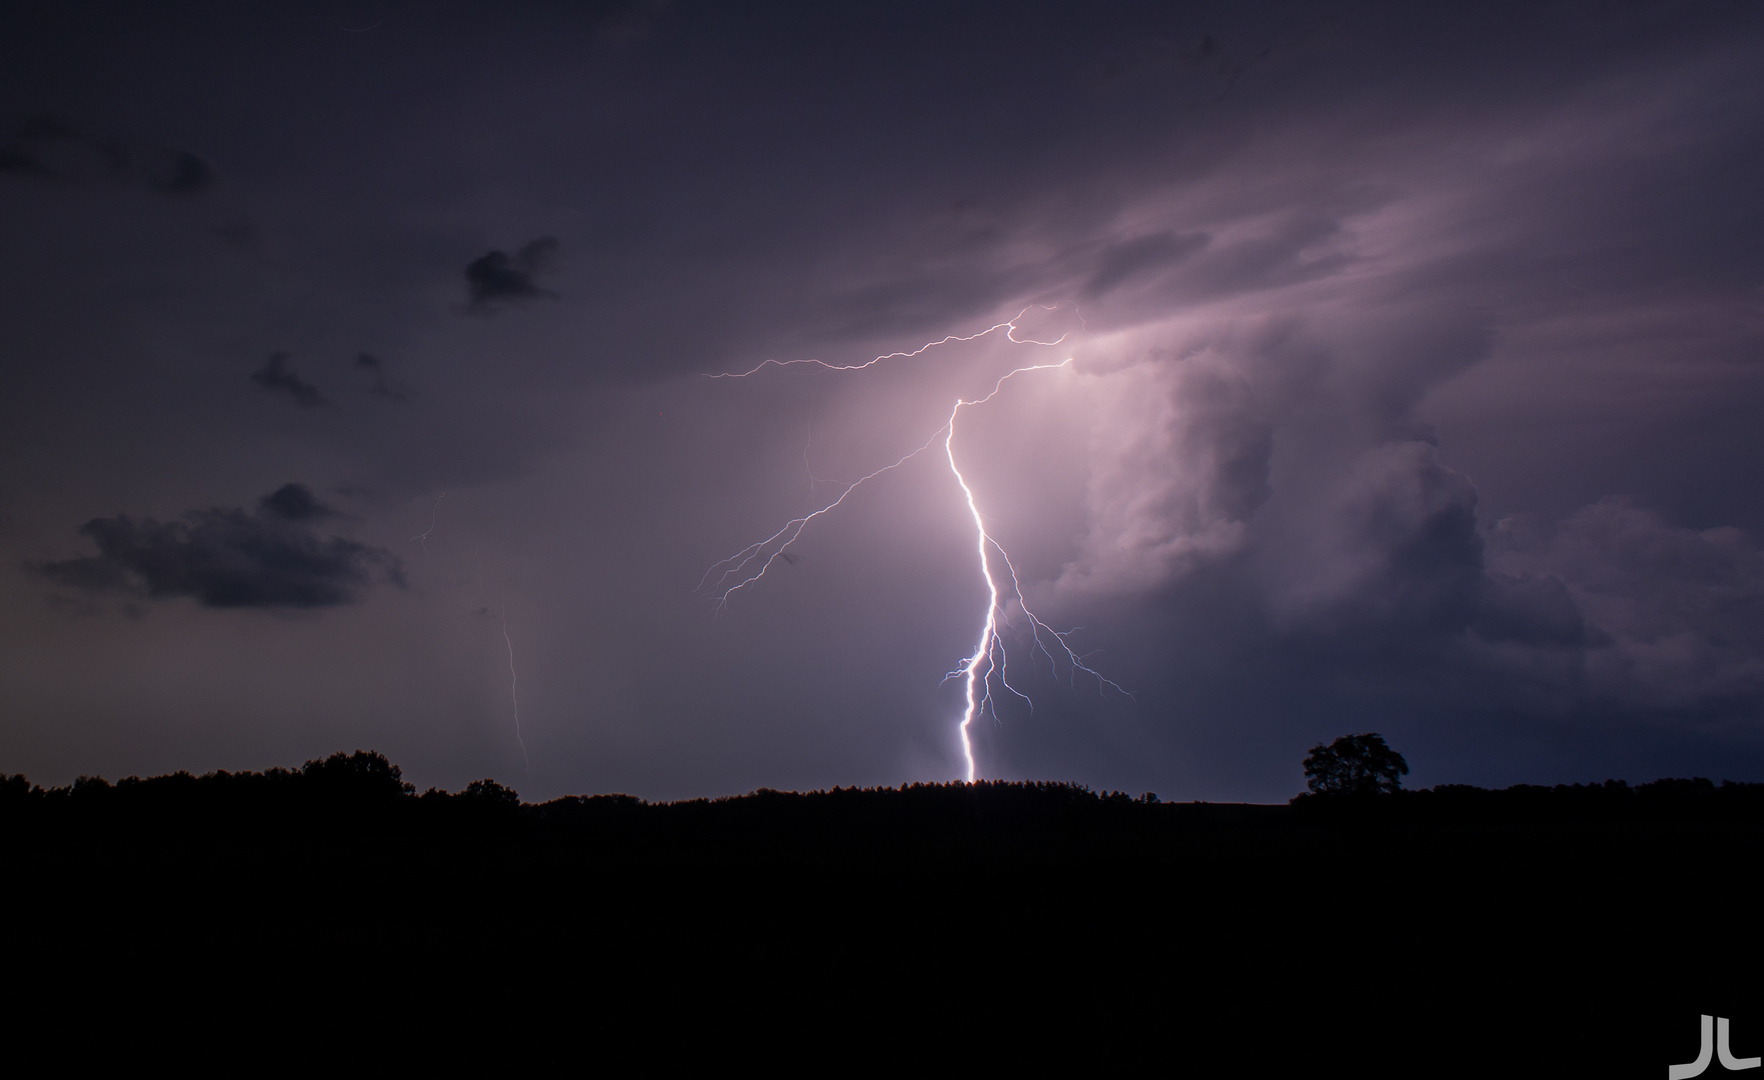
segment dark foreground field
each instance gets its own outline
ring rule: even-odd
[[[1753,1004],[1761,951],[1754,864],[1764,833],[1764,786],[1669,780],[1640,787],[1443,789],[1354,801],[1302,799],[1292,806],[1165,804],[1056,784],[932,785],[651,805],[617,795],[522,805],[494,785],[464,794],[409,794],[384,758],[357,753],[291,771],[82,784],[45,792],[17,778],[0,784],[8,1045],[70,1061],[116,1054],[257,1070],[475,1064],[510,1073],[554,1066],[622,1073],[745,1065],[836,1072],[954,1067],[1232,1076],[1639,1075],[1697,1057],[1699,1012],[1731,1017],[1734,1054],[1759,1054],[1764,1016]]]

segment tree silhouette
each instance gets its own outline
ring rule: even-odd
[[[1320,744],[1313,747],[1304,760],[1304,772],[1310,792],[1317,794],[1374,794],[1395,792],[1400,788],[1402,775],[1408,774],[1409,767],[1402,755],[1391,749],[1378,733],[1361,733],[1339,737],[1327,746]]]
[[[520,800],[517,792],[500,784],[492,778],[473,781],[460,793],[460,797],[470,800],[503,806],[516,807],[520,806]]]
[[[313,791],[344,799],[368,801],[377,800],[395,800],[404,795],[414,793],[414,787],[403,781],[401,769],[380,753],[358,750],[354,754],[334,753],[324,760],[308,760],[301,770],[306,783]]]

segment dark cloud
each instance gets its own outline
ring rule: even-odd
[[[0,171],[57,180],[114,182],[170,195],[188,195],[207,189],[215,180],[214,168],[205,159],[189,151],[153,143],[132,143],[91,134],[54,115],[37,115],[17,125],[0,140]]]
[[[403,585],[399,560],[385,550],[314,531],[311,523],[334,515],[305,486],[291,483],[263,497],[254,513],[223,507],[191,512],[178,523],[124,516],[92,519],[78,531],[98,545],[98,556],[42,563],[34,569],[56,583],[83,590],[133,592],[156,598],[187,596],[210,608],[317,608],[353,603],[375,580]]]
[[[1555,576],[1523,572],[1511,574],[1490,570],[1483,579],[1477,615],[1472,627],[1479,637],[1490,642],[1514,642],[1527,646],[1580,647],[1588,642],[1586,619],[1565,583]]]
[[[1589,689],[1607,702],[1695,709],[1723,702],[1755,713],[1764,690],[1764,553],[1750,536],[1731,526],[1700,530],[1674,526],[1626,497],[1606,497],[1548,528],[1520,517],[1502,519],[1489,532],[1491,631],[1530,642],[1579,646],[1588,672]]]
[[[1245,646],[1275,653],[1303,644],[1321,677],[1361,686],[1361,701],[1402,688],[1416,707],[1442,714],[1457,710],[1580,711],[1609,722],[1637,716],[1758,718],[1764,693],[1764,553],[1748,535],[1731,528],[1696,530],[1673,526],[1626,498],[1608,497],[1550,524],[1513,516],[1483,527],[1476,519],[1476,491],[1465,478],[1444,467],[1426,444],[1394,444],[1379,453],[1362,490],[1348,499],[1347,556],[1329,556],[1312,567],[1311,583],[1336,578],[1333,592],[1288,623],[1288,631]],[[1357,695],[1338,691],[1315,704],[1328,712],[1349,707]],[[1231,603],[1254,606],[1258,600],[1239,593]],[[1329,563],[1342,557],[1346,571]]]
[[[336,511],[320,502],[306,485],[291,482],[260,499],[259,504],[261,512],[289,521],[307,521],[336,516]]]
[[[1412,441],[1382,448],[1370,473],[1368,488],[1349,499],[1350,543],[1375,555],[1374,571],[1354,590],[1353,604],[1376,611],[1375,621],[1387,629],[1435,628],[1454,633],[1466,626],[1476,607],[1483,564],[1483,543],[1476,524],[1477,491],[1467,478],[1440,462],[1435,446]]]
[[[275,353],[270,355],[264,367],[252,373],[249,379],[270,391],[289,394],[298,405],[304,408],[316,408],[326,404],[326,400],[317,388],[288,369],[287,364],[288,358],[286,353]]]
[[[465,269],[469,309],[479,311],[488,310],[501,303],[541,298],[556,298],[557,294],[538,286],[534,276],[551,266],[561,246],[554,237],[539,237],[526,244],[512,257],[500,250],[493,250],[469,263]]]

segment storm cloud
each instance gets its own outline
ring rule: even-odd
[[[1764,691],[1764,551],[1747,535],[1734,528],[1691,529],[1672,526],[1631,500],[1613,495],[1548,526],[1517,517],[1499,520],[1490,530],[1489,574],[1504,601],[1496,611],[1525,613],[1523,618],[1510,617],[1508,638],[1579,650],[1590,692],[1609,702],[1632,702],[1660,708],[1741,708],[1751,712]]]
[[[442,2],[339,26],[271,6],[0,18],[0,86],[20,117],[2,117],[4,395],[0,473],[14,574],[3,627],[24,651],[1,682],[25,772],[146,769],[87,761],[136,706],[208,723],[199,739],[168,719],[127,728],[171,768],[223,767],[374,742],[427,784],[525,774],[509,691],[515,665],[534,794],[620,789],[655,797],[947,777],[960,773],[960,685],[940,681],[972,651],[985,609],[972,510],[1005,553],[1029,606],[1132,700],[1049,667],[1016,600],[1000,606],[1015,687],[972,733],[982,775],[1053,777],[1176,797],[1282,799],[1301,787],[1304,749],[1347,732],[1383,731],[1424,783],[1650,779],[1669,772],[1764,778],[1764,613],[1757,595],[1764,484],[1763,259],[1764,15],[1755,5],[1513,4],[1447,9],[1364,0],[1317,14],[1302,5],[813,6],[649,8],[627,27],[563,6]],[[719,614],[693,588],[710,565],[813,511],[884,465]],[[196,597],[142,620],[68,617],[68,592]],[[217,610],[226,597],[284,596],[307,620]],[[63,694],[52,673],[95,657],[106,678]],[[97,556],[66,558],[67,524],[85,520]],[[221,719],[275,708],[280,719],[249,730]]]
[[[90,520],[78,531],[98,545],[98,556],[46,562],[36,568],[52,582],[84,590],[136,593],[152,598],[189,597],[210,608],[321,608],[353,603],[376,581],[403,585],[399,560],[387,551],[317,531],[315,523],[336,515],[303,485],[290,483],[263,497],[254,513],[221,507],[188,512],[178,523],[120,516]]]

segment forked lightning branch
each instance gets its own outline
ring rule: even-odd
[[[1095,679],[1099,688],[1131,697],[1121,686],[1089,667],[1069,643],[1070,631],[1056,631],[1028,607],[1018,571],[1005,548],[987,529],[979,498],[963,471],[956,454],[956,429],[963,410],[983,406],[1002,395],[1011,379],[1071,367],[1071,358],[1062,361],[1016,367],[998,378],[989,393],[976,399],[956,399],[944,424],[903,456],[841,487],[836,497],[811,512],[787,521],[779,530],[709,567],[698,589],[710,589],[718,612],[725,610],[735,594],[761,582],[812,522],[838,509],[859,488],[906,464],[942,440],[949,468],[975,532],[975,552],[987,597],[973,652],[962,659],[943,681],[962,680],[966,704],[958,725],[967,782],[977,778],[971,734],[972,723],[983,713],[998,719],[995,697],[1009,692],[1033,710],[1033,701],[1010,680],[1008,650],[1000,627],[1012,625],[1018,612],[1029,634],[1032,656],[1039,653],[1057,671],[1061,657],[1074,677],[1079,671]],[[819,360],[768,360],[747,371],[709,376],[713,378],[745,378],[760,374],[765,368],[808,365],[839,372],[858,372],[888,360],[916,357],[944,344],[976,341],[1002,330],[1013,345],[1058,346],[1066,337],[1046,342],[1017,336],[1018,324],[1030,309],[1026,308],[1015,317],[971,335],[949,335],[913,350],[884,354],[862,363],[834,364]]]

